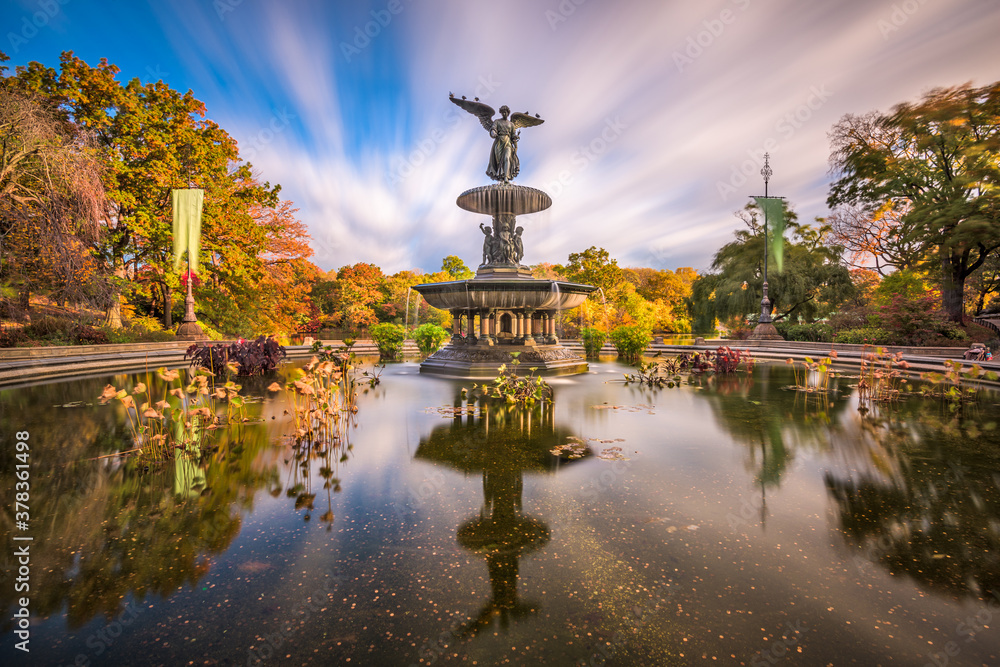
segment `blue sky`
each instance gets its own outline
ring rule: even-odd
[[[444,255],[457,254],[473,267],[481,256],[480,216],[459,210],[453,202],[463,190],[490,182],[484,174],[491,140],[476,120],[448,102],[448,92],[541,115],[546,124],[522,130],[520,184],[542,188],[555,200],[547,212],[523,217],[526,263],[565,262],[568,254],[594,245],[606,248],[624,266],[708,268],[713,254],[741,224],[732,214],[761,189],[760,155],[771,153],[771,194],[785,195],[802,220],[827,215],[828,130],[844,114],[888,109],[936,87],[1000,81],[1000,4],[989,0],[737,0],[703,1],[515,0],[503,3],[433,0],[383,0],[350,2],[223,0],[100,3],[83,0],[15,0],[0,7],[0,47],[16,66],[35,60],[55,67],[61,51],[70,49],[92,65],[104,57],[121,68],[120,79],[163,80],[207,103],[208,115],[234,136],[263,179],[281,184],[313,236],[314,261],[324,269],[367,260],[390,272],[410,268],[437,271]]]

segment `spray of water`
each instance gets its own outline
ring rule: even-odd
[[[598,291],[601,296],[604,313],[604,321],[605,331],[607,331],[609,325],[607,307],[605,295],[602,287],[598,287]]]
[[[408,287],[406,302],[405,312],[404,319],[404,327],[408,335],[409,330],[408,321],[409,309],[409,305],[410,295],[412,291],[412,287]]]
[[[555,335],[558,339],[562,335],[561,318],[561,302],[562,304],[560,289],[558,282],[553,281],[552,284],[556,297],[556,308]]]

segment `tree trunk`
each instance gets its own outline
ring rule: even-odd
[[[121,258],[116,256],[113,261],[114,263],[114,274],[116,278],[120,279],[117,284],[113,286],[111,296],[111,301],[106,313],[105,321],[105,325],[115,330],[124,328],[121,316],[121,306],[120,285],[125,283],[126,273],[124,264]]]
[[[18,304],[20,309],[25,313],[27,313],[30,307],[30,295],[31,291],[29,287],[24,286],[19,290],[18,297]]]
[[[163,283],[164,309],[164,325],[166,330],[172,330],[172,291],[169,285]]]
[[[964,302],[964,292],[965,272],[961,255],[950,251],[943,254],[942,263],[942,307],[949,320],[959,324],[963,324]]]

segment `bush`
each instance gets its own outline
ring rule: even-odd
[[[933,345],[946,344],[950,340],[963,340],[968,336],[940,310],[938,297],[931,295],[910,298],[897,294],[887,305],[880,306],[877,317],[882,328],[892,331],[895,335],[894,344],[907,345]]]
[[[824,322],[797,324],[785,322],[777,322],[775,325],[780,334],[788,341],[821,342],[832,342],[834,337],[834,331],[832,326]]]
[[[841,331],[836,333],[835,342],[839,343],[858,344],[885,345],[894,344],[894,336],[892,332],[882,328],[872,327],[865,327]]]
[[[585,327],[580,330],[580,336],[582,340],[587,358],[597,358],[607,338],[607,334],[602,330],[592,327]]]
[[[222,344],[206,345],[192,344],[185,353],[185,358],[191,357],[191,366],[200,366],[206,368],[219,377],[226,377],[228,373],[227,364],[232,362],[237,368],[237,375],[247,377],[264,374],[274,370],[286,356],[285,348],[272,337],[261,335],[255,341],[240,340],[227,346]]]
[[[105,344],[109,342],[108,338],[104,331],[93,327],[82,325],[76,325],[71,331],[71,339],[74,344],[90,345],[97,344]]]
[[[24,327],[23,331],[26,337],[38,339],[61,340],[67,341],[71,339],[71,332],[75,325],[73,321],[62,318],[50,316],[44,316],[29,324]]]
[[[436,351],[448,340],[449,336],[448,332],[443,328],[437,325],[429,323],[426,323],[421,325],[414,330],[414,338],[422,354],[428,355]]]
[[[638,325],[626,325],[618,327],[611,331],[610,337],[618,352],[620,358],[627,362],[634,362],[639,360],[651,341],[651,330]]]
[[[21,344],[27,342],[28,338],[20,327],[0,328],[0,348],[7,348],[16,347]]]
[[[406,333],[404,326],[390,323],[380,323],[371,327],[370,334],[378,347],[381,359],[390,360],[395,360],[401,353]]]

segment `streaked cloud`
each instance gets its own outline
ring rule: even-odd
[[[846,2],[735,0],[695,3],[552,0],[479,3],[409,0],[367,3],[270,2],[244,0],[221,18],[212,3],[149,4],[165,43],[148,45],[145,55],[125,57],[125,37],[87,46],[114,61],[156,66],[162,60],[171,86],[193,89],[215,119],[246,147],[254,145],[253,162],[267,180],[280,183],[314,236],[318,263],[326,269],[368,260],[390,271],[416,267],[433,272],[446,254],[457,254],[474,266],[481,254],[480,219],[455,207],[457,194],[483,183],[490,140],[476,120],[447,102],[448,91],[541,114],[546,124],[522,130],[520,183],[547,190],[556,202],[550,211],[524,218],[526,262],[564,262],[569,253],[594,245],[606,247],[624,265],[707,268],[715,251],[742,224],[731,214],[763,188],[755,161],[768,149],[774,171],[770,192],[786,196],[803,221],[826,215],[828,130],[843,114],[890,108],[936,87],[1000,80],[1000,6],[987,0]],[[98,40],[71,20],[64,30],[38,37],[80,52],[77,41]],[[272,129],[283,113],[288,125]]]

